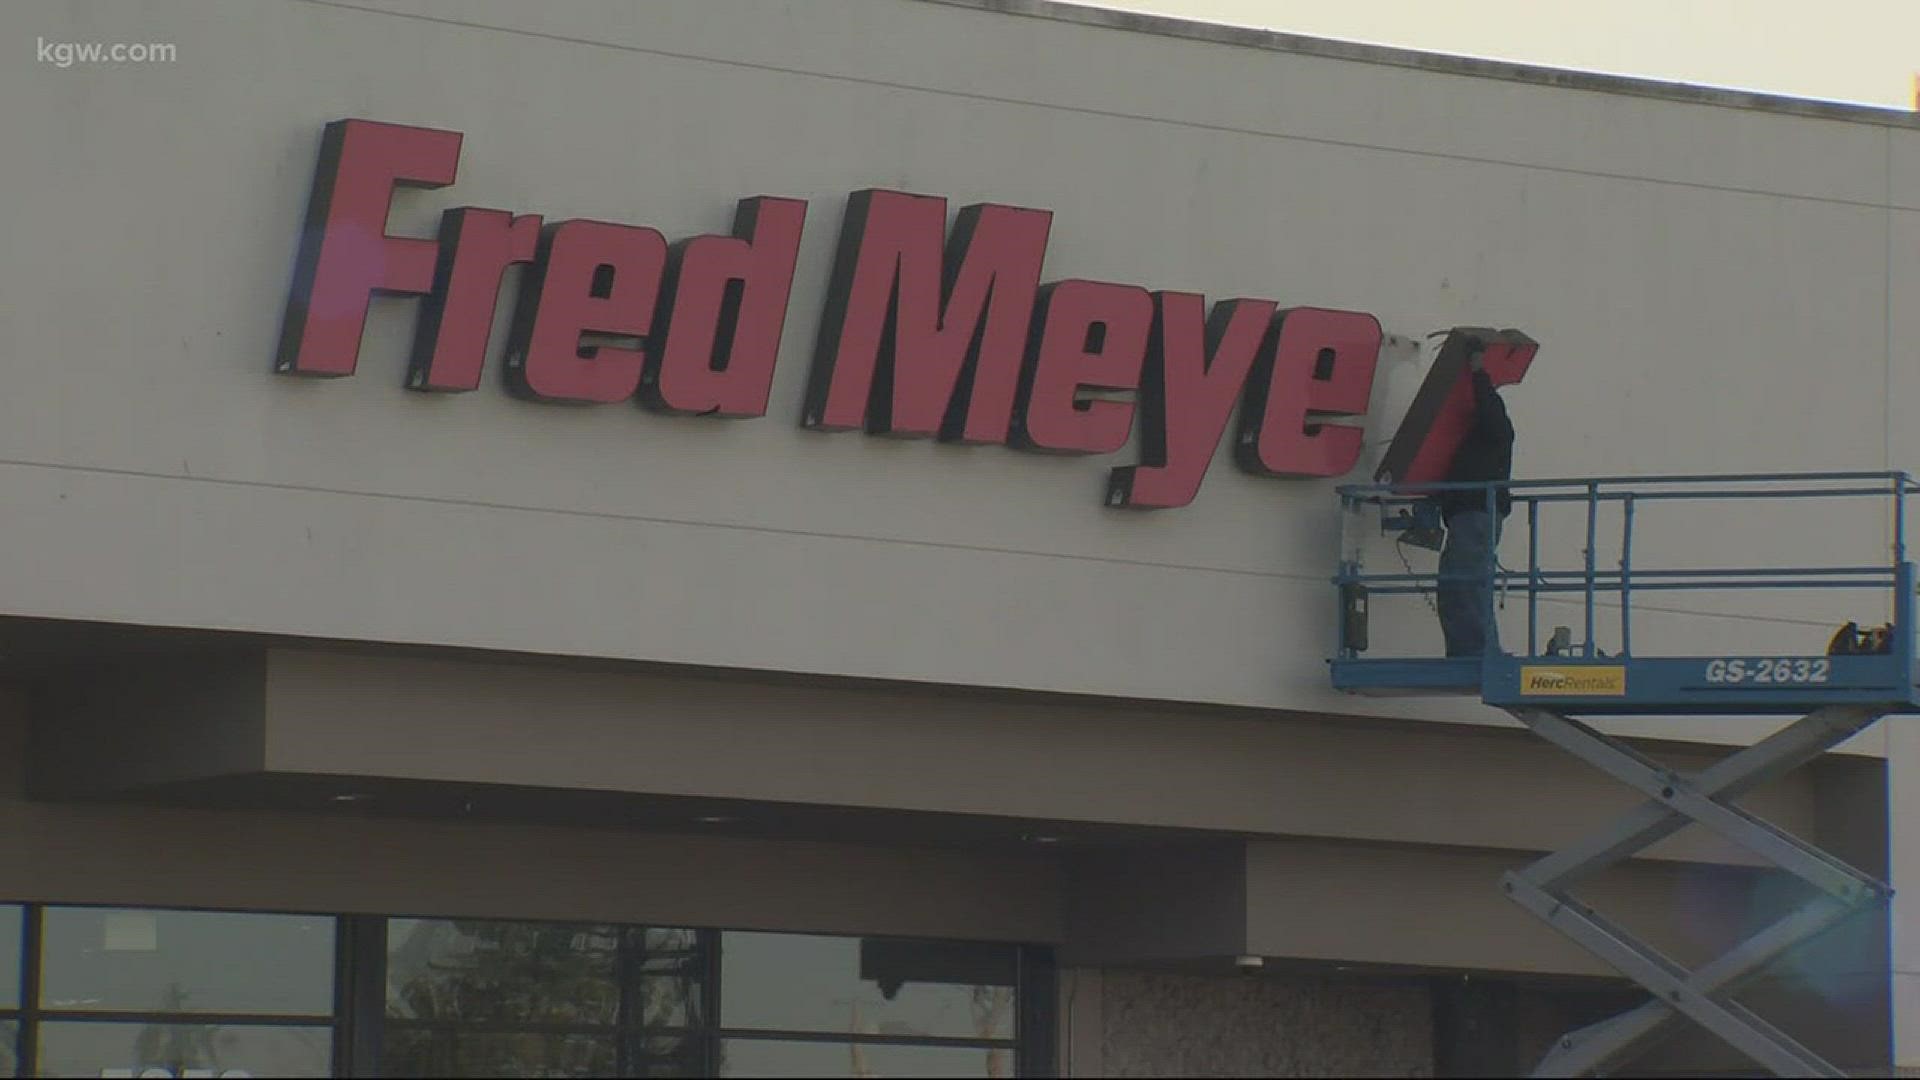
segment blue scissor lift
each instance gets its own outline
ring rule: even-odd
[[[1887,903],[1889,886],[1735,806],[1737,797],[1817,757],[1889,714],[1920,712],[1915,676],[1914,568],[1905,555],[1905,508],[1914,483],[1904,472],[1859,472],[1516,481],[1510,483],[1351,486],[1340,489],[1344,528],[1339,574],[1339,644],[1330,669],[1335,688],[1361,695],[1468,695],[1505,710],[1535,733],[1643,793],[1648,801],[1588,839],[1505,875],[1501,886],[1510,898],[1647,990],[1652,999],[1636,1009],[1563,1036],[1534,1071],[1539,1076],[1606,1074],[1641,1053],[1683,1019],[1695,1022],[1780,1076],[1844,1076],[1843,1072],[1733,1000],[1733,993],[1780,955],[1864,909]],[[1809,884],[1815,897],[1709,963],[1689,970],[1574,898],[1568,889],[1694,823],[1706,827]],[[1427,596],[1460,584],[1484,599],[1490,621],[1516,596],[1525,606],[1525,637],[1483,657],[1367,656],[1370,606],[1383,597]],[[1580,720],[1577,716],[1798,715],[1790,724],[1698,773],[1677,773]],[[1513,502],[1500,549],[1526,548],[1525,567],[1508,569],[1496,555],[1474,574],[1416,570],[1406,546],[1438,548],[1435,494],[1464,490],[1493,508],[1495,486],[1507,488]],[[1782,551],[1824,559],[1845,546],[1827,540],[1840,525],[1878,529],[1868,544],[1888,557],[1808,564]],[[1748,649],[1698,629],[1764,625],[1775,640],[1765,649]],[[1725,566],[1661,566],[1661,557],[1703,548],[1729,553]],[[1836,627],[1862,618],[1882,622],[1853,648],[1834,646]],[[1403,562],[1380,573],[1367,570],[1368,555],[1398,545]],[[1635,625],[1661,619],[1653,652],[1635,652]],[[1541,555],[1567,542],[1580,556],[1552,566]],[[1543,606],[1568,618],[1543,640]],[[1660,528],[1636,555],[1636,538],[1656,518]]]

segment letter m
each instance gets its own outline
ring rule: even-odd
[[[825,430],[865,428],[868,432],[984,443],[1006,441],[1050,226],[1051,212],[992,204],[969,206],[960,212],[950,240],[946,238],[946,200],[885,190],[866,190],[850,195],[802,419],[803,427]]]

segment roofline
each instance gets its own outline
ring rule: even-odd
[[[1475,58],[1124,11],[1059,0],[919,0],[950,6],[1212,43],[1579,90],[1920,130],[1920,113],[1885,106],[1845,103]]]

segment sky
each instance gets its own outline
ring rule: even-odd
[[[1914,73],[1920,70],[1920,0],[1411,0],[1097,0],[1096,6],[1447,53],[1904,109],[1914,108]]]

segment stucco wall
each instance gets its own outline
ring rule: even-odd
[[[1078,985],[1071,992],[1098,996],[1097,1013],[1082,1009],[1076,1016],[1097,1024],[1098,1038],[1090,1044],[1082,1032],[1068,1075],[1132,1077],[1189,1076],[1234,1077],[1277,1076],[1431,1076],[1433,1058],[1430,997],[1421,982],[1361,982],[1294,976],[1185,975],[1108,969],[1067,973]]]

